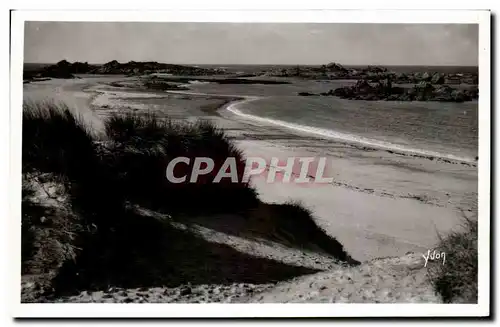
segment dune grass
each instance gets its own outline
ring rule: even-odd
[[[39,102],[23,102],[22,142],[22,153],[23,173],[37,171],[70,176],[77,174],[82,170],[81,166],[94,159],[94,150],[93,139],[90,132],[82,119],[76,117],[65,104],[45,101]]]
[[[173,215],[203,213],[210,219],[211,214],[226,213],[247,215],[262,206],[269,206],[264,221],[281,235],[286,235],[290,244],[298,245],[316,243],[319,248],[340,260],[351,261],[339,243],[316,225],[311,213],[298,204],[278,205],[265,205],[258,200],[256,191],[248,184],[224,179],[219,183],[211,183],[227,157],[235,157],[239,182],[243,176],[245,158],[223,131],[206,121],[190,123],[161,119],[151,114],[134,114],[114,115],[105,121],[106,141],[96,140],[85,124],[66,105],[44,102],[23,104],[23,177],[44,175],[62,185],[68,194],[68,212],[53,210],[30,201],[30,181],[24,183],[22,235],[23,239],[23,271],[33,273],[58,269],[56,278],[51,272],[51,288],[57,293],[81,287],[112,285],[137,277],[136,284],[151,284],[153,276],[169,276],[166,272],[175,268],[175,262],[171,260],[164,264],[152,264],[165,257],[151,254],[177,248],[178,255],[197,252],[178,248],[179,239],[187,237],[172,231],[167,222],[134,214],[133,207],[139,206]],[[210,157],[215,165],[213,172],[202,176],[196,183],[173,184],[165,178],[167,163],[179,156],[190,158]],[[175,174],[186,174],[189,182],[191,167],[185,166]],[[49,222],[40,222],[41,214],[50,217]],[[169,250],[172,258],[176,256]]]
[[[50,207],[41,202],[33,201],[37,192],[42,190],[40,180],[43,176],[50,183],[55,184],[66,189],[77,204],[81,199],[81,181],[86,180],[88,173],[97,163],[98,159],[95,155],[93,140],[90,132],[82,120],[75,116],[65,104],[51,102],[24,102],[23,107],[22,154],[22,254],[23,270],[30,274],[39,271],[52,271],[61,265],[69,257],[74,257],[73,246],[75,232],[82,230],[84,222],[77,219],[72,215]],[[86,194],[87,190],[82,193]]]
[[[50,102],[24,103],[23,112],[23,146],[22,157],[23,173],[47,173],[55,175],[58,180],[64,184],[69,193],[73,209],[85,218],[87,224],[94,224],[99,225],[103,228],[109,228],[115,224],[116,213],[120,210],[124,201],[124,195],[116,186],[115,181],[117,177],[111,162],[103,157],[99,150],[99,145],[93,137],[92,132],[81,117],[77,117],[65,104]]]
[[[76,116],[66,105],[52,102],[25,102],[23,106],[23,122],[22,167],[23,179],[22,222],[23,271],[27,274],[35,275],[44,287],[51,289],[49,283],[60,273],[60,268],[69,261],[77,260],[82,248],[100,238],[106,238],[116,225],[123,210],[123,194],[115,191],[112,172],[99,155],[98,148],[90,130],[81,118]],[[67,198],[61,203],[49,197],[45,188],[50,185],[64,189]],[[33,194],[42,191],[42,195],[33,196]]]
[[[228,179],[222,179],[220,183],[211,183],[228,156],[235,158],[238,174],[238,182],[242,178],[245,160],[241,152],[227,138],[223,132],[208,122],[202,121],[191,124],[162,120],[151,114],[142,115],[126,114],[110,117],[106,122],[106,131],[113,143],[108,146],[108,150],[115,160],[114,168],[122,178],[120,188],[125,191],[129,200],[152,208],[170,212],[197,212],[212,213],[233,212],[237,210],[244,210],[258,203],[256,192],[248,183],[239,182],[233,183]],[[196,157],[208,157],[214,161],[214,170],[210,173],[199,177],[196,183],[190,183],[192,165]],[[180,164],[174,175],[186,176],[186,181],[179,184],[171,183],[166,177],[166,167],[171,160],[178,157],[186,157],[190,159],[190,165]]]
[[[462,230],[453,232],[444,237],[440,236],[440,241],[436,249],[446,254],[446,262],[432,263],[429,267],[429,278],[435,289],[442,297],[444,302],[449,303],[477,303],[478,265],[478,251],[477,240],[478,242],[477,220],[472,219],[464,216],[464,222]]]

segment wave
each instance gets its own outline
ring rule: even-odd
[[[451,154],[446,154],[423,149],[417,149],[398,144],[388,142],[375,139],[372,139],[357,135],[345,133],[327,129],[293,123],[281,120],[273,119],[245,113],[238,109],[237,106],[260,99],[256,97],[248,97],[243,100],[234,102],[226,107],[227,110],[238,116],[256,121],[292,129],[296,131],[317,135],[324,138],[334,139],[343,141],[347,143],[351,143],[360,144],[377,149],[381,149],[400,153],[429,158],[437,158],[451,160],[471,164],[475,164],[476,160],[472,158],[462,157]]]

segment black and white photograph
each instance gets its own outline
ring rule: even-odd
[[[22,50],[12,61],[11,114],[17,122],[14,178],[19,182],[16,206],[10,218],[19,229],[19,261],[19,309],[71,303],[82,313],[95,303],[132,316],[154,307],[165,316],[196,315],[202,304],[225,304],[217,310],[219,316],[230,315],[234,304],[320,304],[321,312],[356,317],[356,304],[397,304],[403,307],[369,307],[373,315],[397,316],[415,310],[415,315],[471,315],[480,306],[489,313],[489,173],[490,150],[489,11],[472,11],[442,16],[393,12],[394,21],[375,19],[378,15],[331,14],[341,19],[291,20],[232,20],[222,13],[220,21],[167,15],[138,13],[135,20],[81,12],[58,14],[13,12],[13,51]],[[260,306],[242,310],[241,316],[270,316]],[[303,316],[300,308],[284,305],[279,310]],[[70,314],[60,307],[45,314],[54,316]],[[184,304],[182,312],[169,308],[169,304]],[[340,305],[350,311],[335,311]],[[451,305],[466,304],[462,310]]]

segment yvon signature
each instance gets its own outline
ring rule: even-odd
[[[433,261],[438,260],[442,260],[442,264],[444,265],[446,260],[446,256],[445,252],[438,252],[435,250],[434,249],[431,253],[431,250],[427,250],[427,255],[423,254],[421,255],[424,257],[425,261],[424,267],[427,267],[427,264],[429,260]]]

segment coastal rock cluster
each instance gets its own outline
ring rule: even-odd
[[[224,70],[219,69],[203,68],[189,66],[151,62],[139,62],[131,61],[127,63],[119,63],[118,61],[114,60],[96,68],[91,72],[95,74],[114,74],[135,75],[157,73],[161,73],[179,75],[193,75],[197,76],[224,74]]]
[[[478,84],[478,76],[477,72],[451,73],[414,71],[416,72],[394,72],[385,67],[375,66],[368,66],[364,68],[346,68],[337,63],[328,63],[330,64],[319,66],[298,66],[289,68],[275,69],[262,73],[269,76],[286,77],[295,77],[311,79],[325,79],[329,80],[344,79],[361,79],[371,81],[385,80],[389,78],[395,83],[400,84],[416,84],[422,82],[429,82],[433,84]]]
[[[465,89],[456,89],[446,85],[434,85],[429,82],[423,81],[409,88],[397,87],[393,87],[390,80],[380,81],[376,84],[370,83],[365,80],[360,80],[353,86],[346,86],[338,88],[323,95],[332,95],[347,99],[362,100],[376,100],[399,101],[429,101],[458,102],[471,101],[477,99],[479,91],[477,87],[472,87]]]
[[[45,67],[37,72],[32,72],[24,75],[25,79],[34,78],[75,78],[75,74],[109,74],[132,75],[138,75],[156,73],[160,73],[180,75],[192,75],[196,76],[215,75],[225,72],[220,69],[203,68],[154,62],[138,62],[132,61],[125,63],[120,63],[114,60],[102,65],[94,65],[87,63],[78,62],[70,63],[64,59],[56,64]]]
[[[65,60],[62,60],[56,64],[44,68],[37,74],[41,77],[64,78],[74,78],[74,74],[82,74],[89,73],[94,67],[86,62],[84,63],[79,62],[71,63]]]
[[[392,81],[388,80],[371,83],[366,80],[358,80],[355,85],[345,86],[326,92],[320,93],[321,96],[336,96],[344,99],[355,100],[375,101],[379,100],[394,101],[429,101],[452,102],[459,102],[470,101],[478,99],[479,93],[477,86],[472,86],[460,89],[450,87],[449,85],[434,85],[429,82],[421,82],[411,87],[406,87],[392,86]],[[299,92],[298,96],[314,96],[319,94],[307,92]]]
[[[369,66],[362,68],[347,68],[337,63],[330,63],[322,66],[300,66],[283,68],[279,69],[275,68],[267,69],[255,75],[281,77],[290,77],[323,80],[333,80],[338,79],[357,80],[356,84],[345,86],[319,94],[325,96],[335,96],[346,99],[371,101],[376,100],[399,101],[429,101],[458,102],[471,101],[478,98],[478,72],[450,73],[422,71],[408,72],[394,72],[385,67],[375,66]],[[171,75],[167,80],[162,80],[153,76],[142,85],[148,89],[163,90],[188,90],[182,83],[190,83],[196,75],[196,80],[221,84],[288,84],[287,80],[270,78],[254,79],[237,78],[228,75],[224,69],[216,68],[208,68],[151,62],[142,62],[130,61],[124,64],[114,60],[102,65],[93,65],[86,62],[76,62],[72,63],[63,60],[54,65],[43,67],[37,71],[24,71],[24,83],[52,78],[76,78],[78,74],[115,74],[131,76],[148,75],[157,73]],[[310,96],[315,94],[304,91],[297,94],[303,96]],[[461,86],[451,87],[454,83]],[[471,85],[464,88],[464,84]]]

